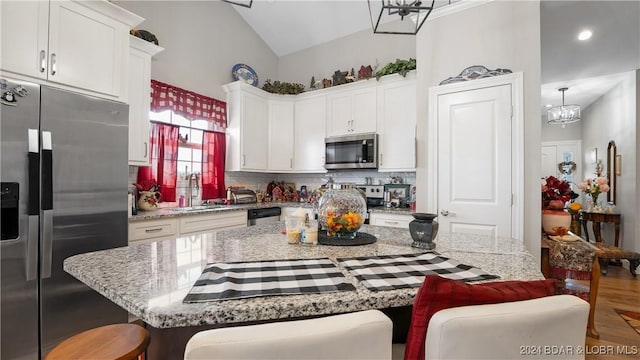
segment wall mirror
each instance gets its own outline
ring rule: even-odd
[[[607,152],[607,163],[606,174],[609,181],[610,190],[607,194],[607,200],[609,203],[616,204],[616,176],[617,172],[616,165],[616,143],[612,140],[608,143]]]

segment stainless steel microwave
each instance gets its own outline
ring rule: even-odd
[[[378,135],[374,133],[325,138],[325,169],[366,169],[377,168]]]

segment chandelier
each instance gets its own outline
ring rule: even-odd
[[[381,6],[374,26],[374,13],[377,13],[377,6],[371,4],[371,0],[367,0],[370,17],[374,33],[381,34],[395,34],[414,35],[418,32],[433,9],[435,0],[431,0],[430,6],[423,6],[422,1],[418,0],[381,0]],[[409,20],[404,18],[409,16]],[[399,15],[399,22],[393,20],[398,20]]]
[[[553,107],[547,110],[547,120],[549,124],[556,125],[560,125],[564,128],[566,124],[572,123],[580,121],[580,105],[565,105],[564,92],[569,89],[566,86],[557,90],[562,92],[562,105]]]
[[[236,1],[227,0],[223,0],[221,1],[229,3],[231,4],[249,8],[251,8],[253,1],[253,0],[246,1],[234,0]]]

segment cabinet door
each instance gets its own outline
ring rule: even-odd
[[[325,147],[326,109],[326,97],[322,96],[297,101],[295,105],[295,148],[294,167],[296,171],[303,172],[327,172],[324,167],[325,155]]]
[[[48,35],[49,1],[0,1],[0,57],[0,66],[3,70],[40,78],[46,79],[47,73]]]
[[[274,101],[269,101],[268,148],[268,170],[273,171],[289,171],[293,170],[294,153],[294,103],[291,101]]]
[[[137,165],[144,166],[149,165],[149,160],[148,156],[149,142],[150,80],[151,68],[150,70],[151,55],[137,49],[131,48],[129,60],[129,86],[128,97],[130,106],[129,111],[129,165]]]
[[[386,85],[379,88],[379,113],[382,118],[380,122],[381,126],[379,130],[379,171],[415,171],[416,155],[415,141],[416,135],[416,91],[415,80],[408,80],[402,82]]]
[[[51,1],[50,6],[49,37],[49,57],[48,80],[117,97],[122,92],[121,85],[124,79],[128,52],[128,29],[126,25],[94,11],[78,3],[63,1]]]
[[[242,148],[241,169],[252,170],[265,170],[267,166],[267,144],[268,138],[267,129],[267,100],[252,94],[245,92],[242,95],[242,118],[241,116],[242,125],[240,134],[241,138]]]
[[[328,104],[327,135],[330,136],[335,136],[351,134],[352,130],[352,124],[353,120],[352,113],[352,94],[349,92],[345,92],[329,96],[327,100]]]
[[[352,99],[352,115],[351,132],[352,134],[365,133],[376,133],[376,127],[377,112],[376,105],[377,93],[375,87],[354,92]]]

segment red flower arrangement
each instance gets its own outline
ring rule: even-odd
[[[553,176],[548,176],[542,184],[541,188],[542,194],[542,209],[563,209],[565,203],[571,199],[571,189],[568,182],[560,180]]]

